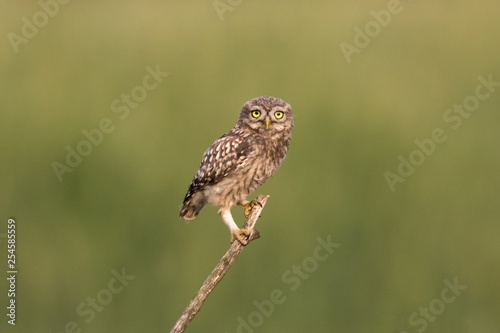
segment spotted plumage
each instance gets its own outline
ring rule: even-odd
[[[246,206],[246,214],[250,203],[244,199],[266,181],[280,166],[287,152],[294,123],[291,106],[280,99],[272,97],[259,97],[246,102],[240,112],[238,121],[232,129],[214,142],[204,153],[200,167],[193,179],[186,194],[180,216],[186,219],[194,219],[206,204],[211,204],[219,207],[219,213],[235,238],[243,244],[247,242],[248,232],[239,229],[233,220],[230,210],[233,205],[238,204]]]

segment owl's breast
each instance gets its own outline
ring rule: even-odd
[[[243,168],[239,171],[244,174],[243,178],[247,178],[250,190],[251,191],[255,190],[255,188],[261,185],[277,171],[285,157],[287,149],[287,146],[277,145],[272,142],[261,142],[257,143],[256,152],[252,157],[245,161]]]
[[[252,140],[247,141],[249,147],[248,154],[235,169],[226,175],[217,183],[207,186],[205,190],[205,194],[208,202],[214,205],[226,207],[230,207],[238,202],[245,200],[246,197],[253,192],[269,178],[271,177],[280,166],[286,154],[288,145],[274,145],[273,142],[261,140],[257,137]]]

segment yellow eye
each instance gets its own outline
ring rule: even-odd
[[[253,110],[252,113],[251,113],[254,118],[256,118],[260,117],[261,113],[259,110]]]
[[[280,119],[283,118],[284,114],[282,111],[276,111],[274,114],[274,115],[276,119]]]

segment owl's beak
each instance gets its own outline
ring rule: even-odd
[[[271,123],[271,121],[269,117],[266,117],[264,121],[266,126],[266,130],[267,128],[268,130]]]

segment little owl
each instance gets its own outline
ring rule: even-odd
[[[273,97],[257,97],[245,103],[240,112],[238,122],[230,131],[215,141],[204,153],[200,167],[193,179],[185,196],[179,216],[189,220],[194,219],[206,204],[211,204],[219,207],[218,213],[222,216],[223,221],[229,227],[232,237],[232,242],[236,239],[243,245],[247,245],[249,232],[238,228],[232,217],[230,210],[233,205],[237,204],[245,207],[244,213],[246,217],[256,202],[246,201],[246,197],[273,175],[280,166],[287,152],[291,138],[291,134],[294,123],[291,106],[283,100]]]

